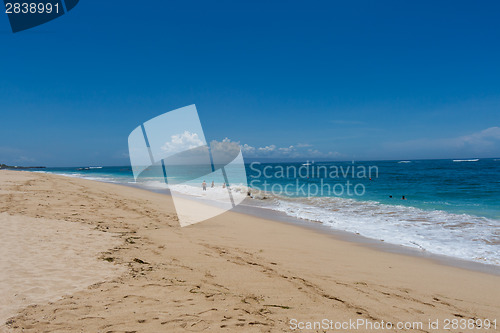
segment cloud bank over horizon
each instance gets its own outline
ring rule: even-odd
[[[430,138],[422,138],[399,142],[391,142],[383,145],[383,149],[394,155],[401,155],[405,154],[414,158],[425,158],[426,155],[437,154],[442,153],[442,158],[465,157],[473,157],[492,158],[500,156],[500,127],[494,126],[482,130],[464,135],[453,137],[429,139]]]
[[[455,137],[433,138],[419,138],[411,140],[396,142],[386,142],[375,148],[376,151],[384,152],[381,158],[369,155],[368,147],[372,151],[374,146],[366,146],[365,151],[358,149],[355,155],[348,151],[342,151],[342,144],[336,144],[339,149],[335,150],[324,151],[309,143],[297,143],[285,146],[280,146],[273,144],[258,146],[231,140],[227,137],[219,141],[213,139],[210,143],[212,149],[225,148],[232,146],[239,146],[244,157],[250,159],[289,160],[330,160],[334,161],[345,160],[371,160],[426,159],[436,156],[435,158],[500,158],[500,126],[493,126],[482,130]],[[0,164],[33,166],[34,165],[50,165],[45,159],[51,156],[30,156],[27,150],[0,146],[2,157]],[[192,148],[204,144],[197,134],[186,131],[173,136],[161,148],[167,151],[173,150],[178,151]],[[115,160],[114,165],[128,164],[128,153],[120,151],[107,156]],[[105,155],[101,154],[91,161],[80,161],[76,164],[80,166],[91,165],[111,165],[98,160]],[[74,163],[58,163],[62,166],[74,165]]]

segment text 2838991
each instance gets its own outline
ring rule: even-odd
[[[5,5],[6,9],[5,13],[10,14],[45,14],[43,13],[49,14],[54,12],[59,13],[60,8],[57,2],[53,4],[49,2],[45,3],[40,3],[34,2],[30,3],[26,2],[6,2]]]

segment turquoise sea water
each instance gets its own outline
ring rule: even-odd
[[[500,159],[472,159],[468,160],[429,160],[407,161],[338,162],[266,163],[246,164],[246,179],[243,173],[230,181],[234,190],[245,191],[245,180],[250,185],[253,199],[247,200],[251,204],[278,211],[297,218],[320,222],[335,229],[358,233],[364,236],[435,253],[476,261],[500,265]],[[95,167],[47,168],[44,172],[124,184],[134,183],[130,167]],[[162,178],[147,177],[140,180],[144,186],[154,189],[166,188]],[[186,180],[189,184],[189,179],[178,179],[179,183]],[[217,185],[223,181],[215,179]]]
[[[500,219],[500,159],[485,159],[479,160],[441,160],[350,162],[317,163],[309,162],[309,170],[313,169],[319,170],[320,175],[315,177],[309,172],[309,178],[298,175],[301,183],[320,185],[322,180],[331,184],[342,184],[345,192],[339,197],[374,201],[390,205],[396,204],[430,210],[441,210],[458,214],[468,214],[496,219]],[[360,196],[346,194],[346,179],[352,184],[362,184],[365,189],[364,195]],[[262,171],[268,165],[274,166],[266,174],[277,173],[276,165],[293,165],[297,168],[304,167],[302,163],[289,163],[285,164],[264,164],[254,166]],[[324,177],[325,172],[320,166],[326,166],[329,171],[339,169],[339,178],[332,178]],[[284,178],[268,179],[269,183],[294,183],[294,178]],[[253,180],[252,175],[259,172],[252,172],[252,168],[246,167],[249,172],[249,181]],[[362,176],[362,169],[367,170],[366,177],[356,177],[359,171]],[[254,181],[254,184],[262,188],[263,181]],[[314,196],[329,196],[326,190],[324,192]],[[343,187],[339,186],[336,194],[340,194]],[[371,181],[368,171],[371,166]],[[345,173],[347,177],[343,177],[341,167]],[[401,200],[402,196],[407,197],[405,201]],[[356,172],[352,178],[353,167]],[[339,168],[330,169],[331,165]],[[295,193],[296,197],[303,193]],[[359,193],[363,187],[359,187]],[[265,178],[263,174],[261,179]]]

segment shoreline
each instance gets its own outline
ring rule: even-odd
[[[385,242],[381,240],[364,236],[359,234],[334,228],[327,226],[320,222],[308,220],[290,216],[282,212],[276,211],[271,208],[263,207],[247,203],[245,199],[242,203],[231,210],[232,212],[236,212],[281,223],[289,223],[324,234],[329,235],[338,240],[351,242],[365,246],[372,249],[389,253],[393,253],[428,259],[443,265],[500,276],[500,265],[489,264],[431,252],[414,248],[408,246]],[[61,175],[56,175],[58,176],[81,179],[94,182],[105,183],[135,188],[163,195],[170,196],[168,190],[154,189],[143,185],[109,182],[73,176]]]
[[[325,225],[319,222],[301,219],[289,216],[284,213],[273,210],[269,208],[259,207],[250,205],[245,206],[244,202],[231,211],[267,219],[281,223],[290,223],[297,226],[313,230],[319,233],[328,235],[337,240],[350,242],[364,246],[377,251],[406,255],[430,260],[442,265],[490,274],[500,276],[500,266],[463,259],[455,257],[438,254],[401,245],[386,242],[347,231],[335,229]]]
[[[0,212],[27,218],[46,218],[87,224],[97,230],[120,235],[122,244],[109,253],[114,263],[127,268],[127,272],[112,280],[105,280],[94,286],[47,304],[27,307],[11,320],[9,327],[12,332],[67,331],[138,331],[143,332],[209,330],[215,331],[290,332],[290,321],[295,318],[300,321],[334,318],[339,320],[404,321],[486,318],[494,320],[500,306],[499,276],[443,265],[427,258],[380,251],[361,244],[338,239],[327,234],[293,224],[251,216],[238,212],[227,212],[204,222],[181,228],[178,224],[169,196],[133,187],[41,173],[1,171],[0,176],[2,186]]]

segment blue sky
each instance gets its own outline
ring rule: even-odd
[[[196,103],[207,139],[230,139],[244,145],[246,157],[257,157],[348,160],[489,157],[500,157],[500,3],[496,1],[422,1],[416,2],[392,1],[153,1],[146,2],[82,0],[71,12],[51,22],[27,31],[12,34],[6,15],[0,12],[0,38],[2,45],[0,60],[0,163],[57,166],[93,165],[127,165],[127,135],[141,123],[167,111]]]

